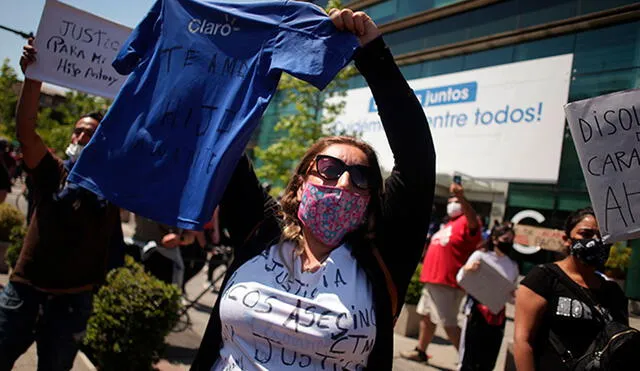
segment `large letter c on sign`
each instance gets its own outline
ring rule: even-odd
[[[544,216],[539,212],[535,210],[524,210],[517,213],[511,218],[511,222],[515,225],[525,219],[530,218],[534,219],[538,224],[542,223],[546,220]],[[531,255],[541,250],[541,246],[527,246],[515,243],[514,244],[514,249],[520,253],[527,255]]]

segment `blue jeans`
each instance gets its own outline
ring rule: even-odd
[[[8,284],[0,294],[0,371],[10,371],[14,363],[31,345],[35,341],[37,345],[38,371],[67,371],[72,368],[79,344],[83,337],[92,308],[92,292],[86,292],[75,294],[53,295],[41,292],[27,285],[12,282]]]

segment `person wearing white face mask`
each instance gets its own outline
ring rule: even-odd
[[[40,81],[25,78],[16,111],[16,134],[23,153],[23,163],[29,176],[32,214],[21,252],[7,285],[0,294],[0,370],[10,370],[17,358],[36,341],[38,352],[38,369],[57,370],[71,370],[92,309],[92,294],[104,282],[108,269],[124,264],[124,245],[118,207],[88,191],[67,183],[67,175],[84,146],[88,143],[103,116],[98,113],[84,115],[76,121],[66,153],[69,159],[64,161],[49,151],[36,129],[41,85]],[[20,64],[23,72],[36,60],[37,54],[31,38],[24,48]]]
[[[464,188],[459,184],[453,183],[450,187],[451,196],[448,200],[447,209],[448,221],[432,238],[424,258],[421,277],[421,281],[425,284],[417,308],[418,314],[422,315],[418,345],[412,350],[401,352],[403,358],[419,362],[426,362],[428,358],[426,350],[433,337],[438,324],[443,326],[451,343],[458,349],[461,331],[458,325],[457,316],[464,293],[457,284],[456,275],[458,271],[465,263],[470,256],[478,247],[481,241],[481,224],[474,209],[464,196]]]

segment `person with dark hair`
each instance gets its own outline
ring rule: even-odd
[[[308,369],[391,370],[393,357],[393,326],[422,250],[435,188],[435,150],[427,121],[422,107],[399,70],[376,25],[365,13],[333,9],[328,13],[336,28],[356,34],[361,46],[355,57],[355,64],[369,84],[395,160],[394,169],[384,183],[375,152],[371,146],[354,138],[343,136],[322,138],[310,147],[301,160],[287,186],[279,206],[261,186],[246,156],[241,159],[223,196],[220,206],[220,219],[228,229],[235,248],[235,257],[229,268],[192,369],[200,371],[253,369],[270,370]]]
[[[99,112],[93,112],[81,116],[74,126],[71,142],[65,150],[65,154],[69,157],[69,161],[73,163],[78,159],[80,154],[89,141],[96,129],[98,124],[103,120],[103,114]]]
[[[83,115],[75,124],[67,154],[70,158],[65,162],[50,152],[36,130],[41,82],[25,78],[16,112],[16,133],[22,149],[24,165],[32,183],[33,213],[19,258],[7,285],[0,295],[0,370],[10,370],[16,360],[35,340],[38,353],[38,370],[71,370],[91,312],[93,291],[104,281],[108,268],[123,265],[124,247],[118,207],[79,187],[66,184],[67,175],[83,148],[89,141],[99,124],[100,114]],[[23,73],[37,56],[31,38],[25,47],[20,63]]]
[[[604,326],[604,321],[614,321],[628,325],[628,301],[621,289],[615,282],[606,280],[596,272],[602,269],[608,257],[610,246],[602,243],[594,211],[589,207],[575,211],[568,218],[565,225],[564,243],[570,254],[561,261],[534,267],[524,279],[517,291],[516,300],[514,347],[516,364],[519,371],[568,369],[563,360],[566,355],[558,353],[553,344],[559,342],[575,357],[582,356]]]
[[[506,319],[505,307],[498,313],[491,312],[489,308],[469,294],[464,309],[466,317],[461,337],[459,371],[492,371],[499,353],[503,338]],[[459,283],[466,274],[478,270],[481,261],[487,264],[508,280],[516,284],[519,274],[518,265],[508,256],[512,249],[515,235],[512,223],[508,222],[496,223],[491,230],[490,236],[483,244],[483,248],[474,252],[457,274],[456,278]]]

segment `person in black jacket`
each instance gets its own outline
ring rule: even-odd
[[[287,187],[279,205],[262,188],[246,156],[240,160],[220,204],[221,215],[237,249],[191,370],[210,370],[258,368],[271,369],[362,369],[391,370],[393,354],[393,323],[422,250],[435,188],[435,151],[428,124],[422,107],[396,65],[375,24],[366,14],[345,9],[331,11],[330,16],[337,28],[357,35],[361,45],[355,56],[356,66],[367,81],[377,104],[380,117],[394,155],[395,165],[384,185],[375,153],[370,146],[356,139],[344,136],[324,138],[315,143],[303,157]]]

